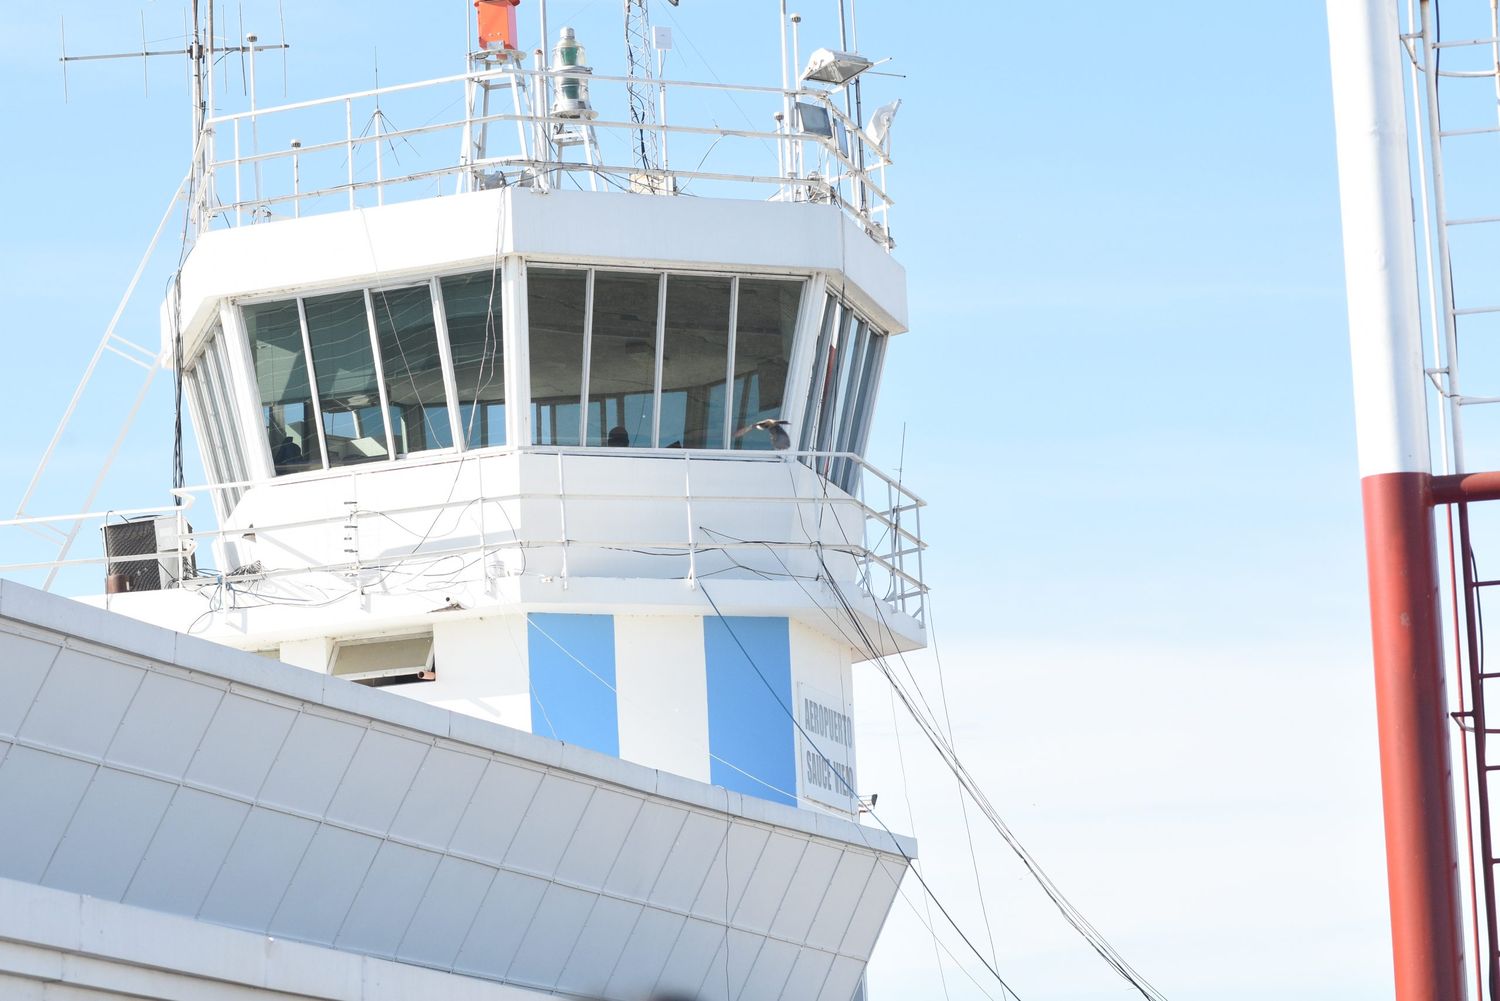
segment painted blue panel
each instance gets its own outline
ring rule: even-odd
[[[528,618],[529,666],[533,732],[618,757],[619,748],[613,616],[554,613],[529,613]]]
[[[787,710],[793,704],[788,619],[769,617],[717,617],[704,619],[709,727],[710,773],[712,783],[738,792],[796,806],[796,763],[793,721]]]

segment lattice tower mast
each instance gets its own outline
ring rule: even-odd
[[[648,0],[624,0],[625,37],[628,73],[627,90],[632,121],[637,127],[634,134],[633,155],[642,172],[660,170],[660,137],[656,127],[658,123],[652,33]]]

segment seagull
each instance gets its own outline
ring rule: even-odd
[[[740,438],[755,430],[761,430],[767,432],[770,436],[772,447],[778,451],[784,451],[791,448],[791,438],[785,429],[790,425],[788,421],[768,418],[742,429],[735,434],[735,438]]]

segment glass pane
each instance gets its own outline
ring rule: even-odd
[[[850,346],[852,340],[853,316],[848,307],[841,307],[839,320],[835,327],[834,339],[829,343],[826,363],[818,375],[824,380],[816,430],[816,450],[822,452],[831,451],[835,445],[836,421],[840,399],[839,391],[843,381],[840,374],[846,372],[849,364]]]
[[[846,370],[843,374],[837,437],[833,445],[836,451],[848,451],[852,437],[856,430],[857,406],[860,388],[860,381],[865,369],[869,338],[869,327],[864,321],[858,320],[847,358]]]
[[[594,307],[590,353],[589,404],[602,407],[602,441],[591,437],[588,444],[612,447],[653,447],[655,364],[655,337],[658,306],[659,276],[651,274],[597,272],[595,279]]]
[[[403,454],[452,446],[452,431],[447,404],[430,287],[423,285],[409,288],[371,292],[372,302],[396,452]]]
[[[315,425],[311,423],[312,399],[297,304],[293,301],[248,306],[243,309],[243,317],[254,363],[264,425],[276,476],[324,466]]]
[[[580,270],[555,270],[527,267],[530,372],[533,442],[537,444],[576,445],[580,443],[580,405],[583,373],[587,272]]]
[[[832,365],[834,345],[833,337],[841,306],[835,297],[829,296],[825,301],[819,329],[819,337],[814,353],[803,427],[800,434],[802,450],[811,450],[815,448],[818,418],[822,398],[829,381],[829,371]]]
[[[855,407],[855,429],[847,446],[848,450],[864,456],[873,419],[875,395],[889,337],[872,327],[864,361],[864,371],[860,383],[859,398]]]
[[[229,468],[219,412],[219,407],[209,370],[211,349],[206,348],[185,374],[184,385],[193,408],[194,428],[204,459],[204,472],[212,483],[227,482]]]
[[[239,428],[235,419],[235,398],[229,377],[228,340],[217,327],[204,357],[208,364],[209,384],[214,387],[217,401],[214,406],[217,414],[225,447],[227,464],[225,471],[229,481],[244,481],[249,475]]]
[[[473,448],[505,445],[502,292],[500,276],[497,270],[443,279],[441,285],[459,403],[462,432],[467,446]]]
[[[785,393],[803,285],[799,282],[752,279],[740,279],[734,366],[734,435],[731,447],[750,449],[772,449],[772,434],[752,427],[764,419],[782,419]]]
[[[183,383],[194,418],[193,427],[204,462],[204,474],[211,483],[223,482],[222,455],[218,444],[214,439],[212,424],[207,415],[203,389],[202,364],[200,360],[199,364],[187,370],[184,376]]]
[[[364,292],[352,292],[304,299],[304,309],[330,467],[386,459],[389,453],[380,406],[380,395],[371,343]]]
[[[670,275],[667,283],[662,382],[662,412],[660,422],[661,447],[724,448],[724,392],[728,369],[729,329],[732,284],[729,278]]]

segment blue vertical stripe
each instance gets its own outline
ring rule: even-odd
[[[609,754],[619,756],[619,737],[615,666],[614,620],[612,616],[531,612],[528,616],[528,640],[533,732]]]
[[[765,617],[712,617],[704,620],[709,725],[710,773],[712,783],[741,793],[796,806],[796,763],[793,721],[789,715],[792,693],[788,619]]]

